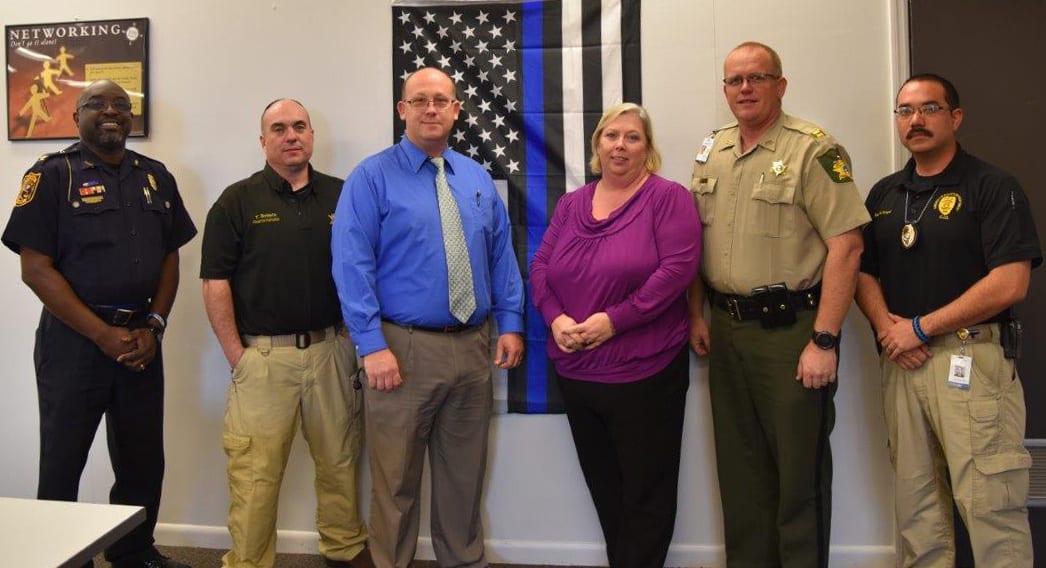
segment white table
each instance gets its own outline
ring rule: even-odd
[[[144,507],[133,506],[35,500],[0,497],[0,557],[16,562],[17,566],[28,568],[78,568],[145,520]]]

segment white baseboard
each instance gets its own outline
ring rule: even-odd
[[[486,541],[488,561],[505,564],[545,564],[591,566],[607,565],[603,543],[578,542],[503,540],[495,539]],[[226,527],[166,524],[157,524],[155,535],[158,545],[227,549],[231,543]],[[893,566],[894,552],[892,546],[832,546],[830,563],[833,568],[889,568]],[[725,555],[722,545],[679,544],[671,546],[667,561],[668,566],[699,568],[721,568],[725,566]],[[276,550],[282,553],[317,554],[318,534],[313,531],[279,530]],[[435,560],[431,538],[421,537],[418,543],[416,558],[420,560]]]

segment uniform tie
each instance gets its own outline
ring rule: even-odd
[[[434,164],[437,170],[435,179],[448,275],[449,302],[451,314],[462,323],[467,323],[476,308],[472,271],[458,207],[454,199],[445,173],[443,157],[430,157],[430,161]]]

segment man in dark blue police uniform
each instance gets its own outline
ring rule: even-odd
[[[76,501],[81,474],[101,416],[106,415],[107,440],[115,479],[110,495],[111,502],[146,507],[146,521],[106,550],[105,556],[117,568],[182,568],[187,566],[163,557],[153,546],[164,469],[163,440],[163,373],[160,343],[176,294],[179,272],[179,249],[197,233],[179,195],[174,178],[162,164],[125,148],[132,121],[130,98],[120,86],[100,80],[82,90],[74,115],[81,141],[59,152],[41,157],[25,175],[2,242],[20,256],[22,279],[43,302],[34,355],[39,397],[41,442],[38,499]]]

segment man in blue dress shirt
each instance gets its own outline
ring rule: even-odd
[[[362,161],[347,179],[336,209],[332,237],[333,271],[345,320],[362,360],[369,388],[365,401],[366,431],[373,485],[369,544],[376,567],[408,567],[415,554],[419,525],[419,497],[425,451],[429,450],[432,483],[431,532],[436,557],[441,566],[486,567],[480,509],[492,399],[490,348],[492,332],[497,334],[493,363],[503,369],[518,366],[523,356],[523,286],[511,244],[507,212],[488,173],[479,164],[448,148],[449,133],[461,109],[451,78],[437,69],[423,68],[407,77],[397,109],[407,131],[400,143]]]

